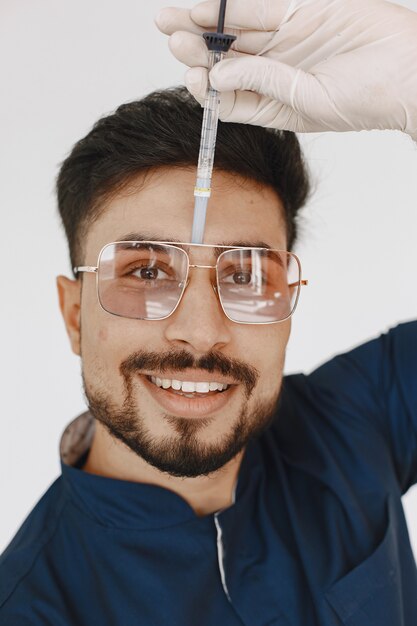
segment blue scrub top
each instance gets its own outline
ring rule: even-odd
[[[417,573],[400,498],[417,479],[417,322],[400,325],[388,333],[326,363],[311,374],[286,376],[273,425],[247,447],[241,466],[233,505],[217,513],[198,518],[183,498],[164,488],[90,475],[68,462],[62,462],[62,473],[32,511],[0,559],[0,626],[319,626],[417,626]],[[91,415],[85,414],[70,425],[69,433],[92,426]]]

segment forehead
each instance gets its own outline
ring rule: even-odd
[[[114,196],[105,204],[99,217],[92,225],[87,233],[86,254],[96,256],[104,245],[112,241],[131,240],[135,239],[180,242],[190,242],[193,217],[194,199],[195,169],[165,168],[139,176],[120,193]],[[203,243],[217,245],[269,247],[286,249],[286,232],[283,205],[275,192],[270,188],[229,173],[215,171],[213,175],[212,192],[208,205]]]

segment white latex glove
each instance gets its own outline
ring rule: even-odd
[[[406,132],[417,141],[417,13],[383,0],[228,0],[226,15],[226,30],[238,36],[226,58],[210,72],[210,83],[221,93],[220,120],[247,123],[301,132],[395,129]],[[161,31],[170,35],[169,48],[179,60],[192,68],[186,73],[186,86],[202,104],[206,90],[208,55],[206,46],[201,35],[206,30],[216,30],[219,0],[210,0],[196,5],[193,9],[165,8],[159,14],[155,21]]]

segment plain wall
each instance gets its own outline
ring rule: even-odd
[[[0,102],[1,310],[1,396],[3,407],[0,424],[0,553],[43,492],[59,474],[58,442],[63,428],[77,414],[85,409],[78,358],[71,353],[58,306],[54,276],[63,273],[70,275],[66,244],[57,216],[53,184],[61,161],[98,118],[125,102],[136,99],[155,89],[181,83],[184,69],[169,53],[166,38],[153,26],[153,17],[166,2],[162,0],[60,0],[2,0],[0,7]],[[370,132],[300,136],[317,190],[302,216],[298,252],[310,285],[304,289],[293,322],[292,336],[287,355],[286,372],[308,371],[335,354],[348,349],[417,314],[416,274],[417,270],[417,146],[401,132]],[[414,548],[417,555],[417,488],[403,498]],[[417,10],[416,0],[401,3]],[[176,2],[181,6],[193,6],[191,1]]]

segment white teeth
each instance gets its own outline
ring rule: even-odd
[[[166,389],[172,388],[177,391],[181,391],[184,393],[192,393],[196,392],[201,393],[207,393],[210,391],[222,391],[228,388],[229,385],[215,382],[203,382],[181,381],[174,379],[162,379],[151,375],[151,381],[159,387]]]
[[[202,393],[208,393],[209,391],[210,384],[205,382],[199,382],[195,384],[196,390],[197,392]]]
[[[186,393],[191,393],[196,391],[196,386],[194,382],[190,382],[184,381],[181,386],[181,391],[185,392]]]

